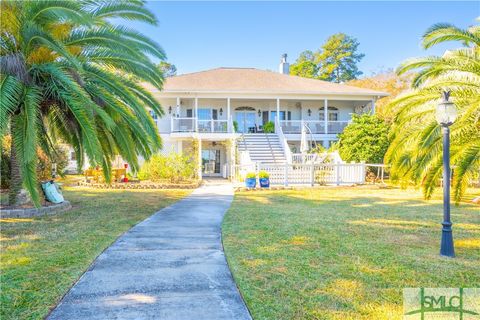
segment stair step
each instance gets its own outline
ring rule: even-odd
[[[282,164],[287,163],[283,147],[277,134],[271,133],[273,134],[247,134],[243,136],[243,140],[239,140],[237,143],[238,151],[249,151],[250,159],[255,162],[268,165],[269,164]]]

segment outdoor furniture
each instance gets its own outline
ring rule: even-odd
[[[126,169],[124,168],[114,168],[116,169],[112,169],[112,175],[113,181],[118,182],[122,182],[122,176],[125,177],[126,177]]]
[[[85,179],[88,183],[89,180],[95,181],[93,182],[99,183],[102,179],[103,181],[103,170],[101,169],[96,169],[90,168],[92,169],[86,169],[84,173]],[[122,177],[126,177],[127,172],[125,168],[113,168],[112,171],[112,181],[117,182],[122,182]]]

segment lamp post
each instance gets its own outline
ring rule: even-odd
[[[436,113],[436,120],[442,126],[443,142],[443,212],[442,233],[440,253],[440,256],[455,257],[452,231],[452,224],[450,220],[450,151],[449,153],[450,145],[450,131],[449,126],[452,125],[456,118],[457,114],[455,105],[449,100],[450,94],[449,90],[448,91],[443,92],[443,101],[437,106]]]

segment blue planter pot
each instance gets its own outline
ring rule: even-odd
[[[248,178],[245,180],[245,184],[247,188],[255,188],[256,186],[256,178]]]
[[[260,187],[265,188],[269,188],[270,185],[269,178],[259,178]]]

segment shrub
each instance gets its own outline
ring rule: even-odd
[[[246,178],[249,179],[256,179],[256,174],[254,172],[250,172],[246,174]]]
[[[138,178],[141,180],[162,181],[168,180],[170,182],[177,183],[179,182],[192,180],[195,176],[195,166],[190,156],[180,153],[170,152],[167,156],[159,154],[154,156],[142,166],[138,174]]]
[[[233,125],[235,133],[236,132],[238,132],[238,122],[237,121],[233,121]]]
[[[38,161],[36,169],[38,180],[41,181],[52,179],[52,163],[56,163],[57,167],[57,174],[61,175],[68,164],[68,156],[65,148],[58,145],[54,147],[51,157],[50,157],[39,148],[37,150]],[[1,170],[0,174],[1,178],[1,189],[8,189],[10,186],[11,173],[10,156],[11,139],[9,135],[4,137],[2,141],[1,160]]]
[[[273,133],[275,130],[275,126],[273,122],[271,121],[267,122],[263,127],[264,134],[265,133]]]
[[[57,174],[63,176],[63,170],[67,167],[68,163],[68,156],[67,151],[64,147],[56,146],[54,149],[50,158],[42,151],[39,148],[37,152],[39,161],[37,167],[37,176],[40,181],[50,180],[52,177],[52,164],[56,163],[57,168],[56,170]]]
[[[313,154],[315,153],[319,154],[323,154],[323,153],[327,152],[327,149],[323,146],[320,144],[316,144],[316,146],[309,150],[309,153]]]
[[[2,147],[1,156],[1,160],[0,175],[1,179],[0,180],[0,184],[2,189],[6,189],[9,188],[10,184],[10,175],[11,171],[10,166],[10,158],[8,152],[6,152]]]
[[[353,115],[353,122],[346,127],[343,133],[339,134],[338,148],[341,158],[346,161],[365,161],[368,163],[382,163],[387,149],[389,145],[389,140],[388,136],[389,132],[389,125],[375,115],[364,114],[362,115]]]
[[[265,171],[260,171],[258,175],[260,179],[268,179],[269,177],[269,173]]]

